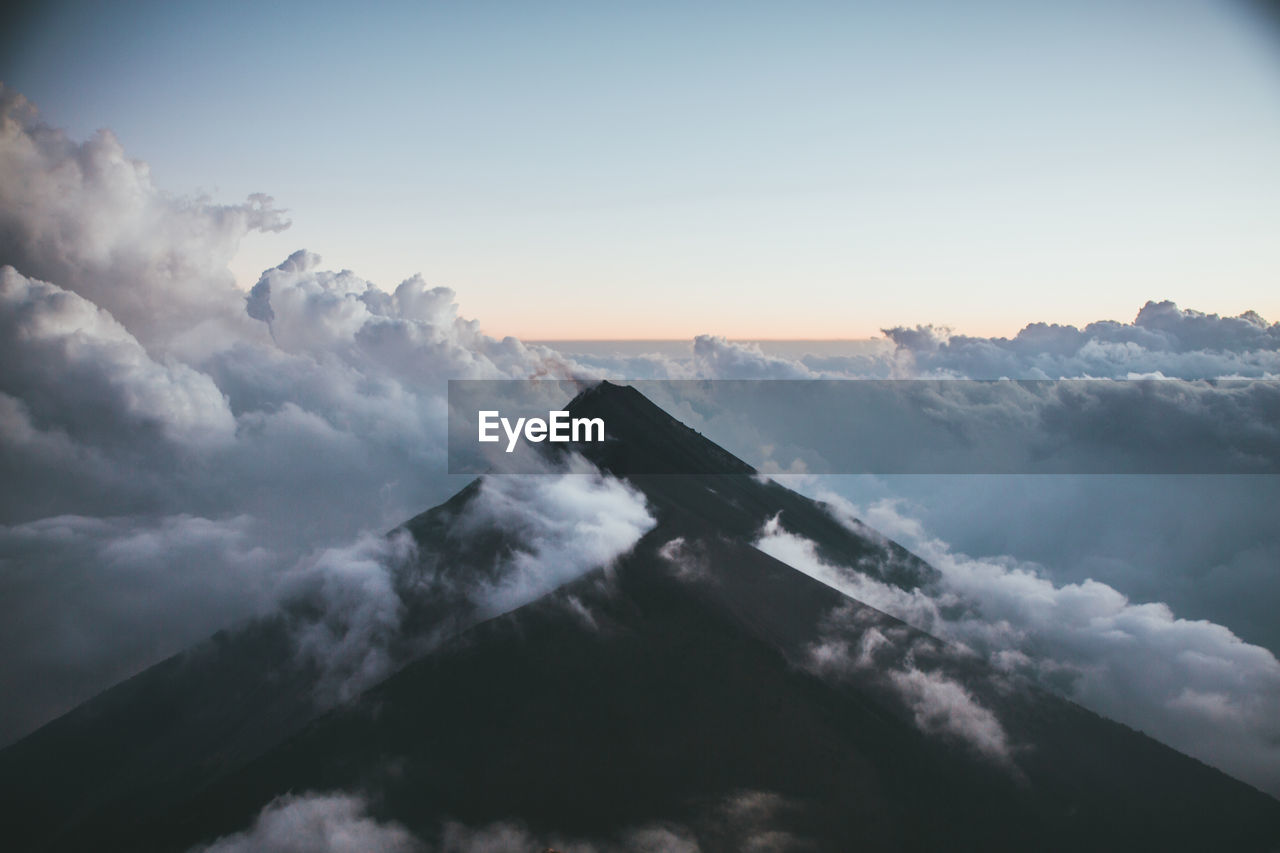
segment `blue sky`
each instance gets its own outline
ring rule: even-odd
[[[981,334],[1009,334],[1031,321],[1129,320],[1148,298],[1231,315],[1251,308],[1280,319],[1280,36],[1242,2],[1117,2],[1075,3],[411,3],[362,8],[329,4],[44,4],[9,35],[0,77],[33,100],[50,122],[81,138],[109,126],[171,193],[208,192],[227,202],[265,191],[291,212],[292,229],[247,240],[233,268],[243,285],[299,247],[389,287],[415,272],[457,290],[463,310],[490,332],[532,338],[686,338],[699,332],[758,338],[865,338],[885,326],[930,321]]]

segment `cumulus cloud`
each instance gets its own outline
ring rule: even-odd
[[[7,367],[0,375],[0,390],[21,403],[33,425],[48,423],[87,447],[158,439],[195,448],[224,445],[234,439],[235,423],[225,397],[210,377],[178,362],[161,363],[152,358],[134,336],[104,310],[83,297],[52,284],[27,278],[10,266],[0,267],[0,358]]]
[[[925,589],[908,592],[875,581],[857,567],[835,567],[819,558],[812,544],[779,528],[763,530],[760,548],[845,593],[965,649],[975,650],[1005,672],[1025,675],[1061,691],[1087,707],[1146,732],[1164,742],[1273,793],[1280,788],[1280,663],[1270,651],[1244,642],[1224,626],[1201,620],[1180,619],[1163,603],[1135,603],[1109,585],[1093,580],[1059,585],[1050,580],[1042,567],[1009,558],[974,558],[955,552],[889,500],[859,510],[829,495],[835,515],[860,531],[868,529],[854,515],[906,545],[940,571],[940,580]],[[908,678],[899,685],[916,691],[921,685]]]
[[[281,578],[335,570],[326,594],[340,597],[350,569],[383,559],[362,531],[388,529],[462,485],[445,477],[446,378],[566,376],[578,369],[548,349],[488,337],[460,313],[453,293],[413,277],[388,290],[348,272],[326,271],[313,253],[298,252],[265,274],[249,294],[238,289],[227,266],[245,233],[281,229],[288,223],[265,195],[228,205],[167,194],[154,185],[146,164],[129,157],[107,130],[82,143],[43,123],[33,106],[10,88],[0,87],[0,480],[0,522],[15,530],[0,550],[0,582],[26,591],[4,601],[12,649],[48,649],[42,682],[63,685],[62,700],[33,703],[41,711],[12,715],[33,724],[48,714],[196,639],[188,625],[211,631],[210,612],[225,624],[278,601]],[[113,630],[130,610],[110,571],[81,571],[79,585],[55,583],[74,549],[52,542],[41,548],[16,544],[39,524],[71,517],[104,525],[98,536],[122,542],[179,518],[238,525],[239,549],[255,558],[225,569],[214,551],[187,570],[153,571],[148,596],[188,608],[173,618],[155,618],[130,631]],[[219,578],[265,573],[277,582],[251,584],[204,609],[186,591],[206,588],[200,566],[219,564]],[[101,623],[82,627],[22,617],[38,601]],[[91,677],[70,640],[40,630],[93,633],[98,674]],[[359,619],[355,626],[333,626],[335,641],[382,636]],[[0,687],[8,696],[27,692],[11,668]],[[377,656],[350,669],[378,671]],[[78,551],[93,566],[88,544]],[[0,741],[22,730],[3,729]]]
[[[255,195],[242,204],[218,205],[205,198],[183,198],[166,195],[153,184],[147,164],[127,156],[117,138],[105,129],[81,144],[42,122],[33,105],[9,87],[0,87],[0,259],[27,275],[60,285],[108,311],[146,345],[175,353],[194,353],[212,344],[217,336],[252,334],[252,321],[237,309],[235,283],[227,267],[243,235],[251,230],[280,231],[289,225],[267,196]]]

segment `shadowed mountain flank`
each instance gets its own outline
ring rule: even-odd
[[[395,822],[431,846],[453,825],[477,827],[512,821],[531,837],[584,839],[609,850],[635,828],[666,826],[705,850],[1133,850],[1267,850],[1280,844],[1280,803],[1241,782],[1045,690],[1002,673],[969,650],[953,647],[810,577],[753,547],[767,522],[814,542],[826,562],[906,590],[925,588],[938,576],[932,567],[871,531],[859,535],[813,501],[766,479],[629,388],[602,382],[569,403],[574,415],[606,418],[610,441],[576,448],[607,475],[579,473],[588,504],[636,496],[649,516],[619,555],[554,578],[554,586],[504,609],[476,590],[503,589],[534,556],[561,563],[596,547],[606,531],[554,516],[556,535],[583,537],[578,550],[531,545],[529,518],[512,523],[496,495],[550,501],[554,474],[517,480],[528,493],[484,477],[392,534],[412,537],[411,555],[394,566],[393,589],[403,611],[385,648],[386,670],[341,702],[317,699],[326,661],[299,654],[298,633],[323,608],[305,599],[155,666],[0,753],[1,829],[9,850],[180,850],[246,829],[267,803],[292,792],[359,792],[374,819]]]

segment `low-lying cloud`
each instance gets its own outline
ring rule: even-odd
[[[490,554],[482,549],[462,561],[436,550],[442,542],[418,543],[406,528],[385,536],[364,534],[348,545],[323,549],[305,557],[283,575],[279,599],[288,611],[300,657],[320,671],[316,698],[323,707],[350,700],[412,658],[479,621],[514,610],[597,568],[606,568],[629,551],[655,523],[640,492],[577,458],[561,476],[486,476],[458,512],[449,519],[449,537],[478,543],[501,542]],[[590,613],[579,614],[590,623]]]
[[[55,516],[21,524],[0,526],[0,601],[6,603],[0,625],[0,684],[8,700],[0,704],[0,742],[31,729],[159,659],[199,641],[233,621],[272,606],[280,556],[265,546],[252,518],[243,515],[220,520],[187,515],[151,517],[93,517]]]
[[[393,822],[381,822],[369,816],[367,804],[361,796],[347,793],[289,795],[276,799],[266,806],[248,829],[218,839],[210,844],[193,848],[188,853],[428,853],[428,849],[401,825]]]
[[[705,849],[698,836],[705,834],[716,842],[709,849],[730,849],[760,853],[782,853],[813,848],[794,836],[776,827],[777,818],[788,810],[789,802],[776,794],[762,791],[739,791],[709,805],[697,819],[698,828],[665,821],[621,828],[603,838],[581,838],[568,833],[535,832],[519,821],[501,820],[478,826],[446,820],[438,833],[428,839],[413,834],[399,823],[376,819],[371,801],[359,792],[337,791],[284,795],[267,804],[247,829],[190,849],[188,853],[399,853],[531,853],[551,849],[564,853],[698,853]]]
[[[555,477],[514,475],[483,478],[476,500],[456,521],[458,535],[484,535],[488,530],[500,530],[512,537],[510,552],[475,594],[484,602],[485,615],[506,612],[540,596],[597,567],[606,566],[633,548],[639,538],[656,524],[641,493],[613,477],[602,475],[579,461],[573,473]]]
[[[1206,621],[1178,619],[1165,603],[1134,603],[1109,585],[1096,581],[1056,585],[1039,566],[1007,558],[972,559],[930,535],[894,501],[856,509],[832,494],[829,498],[836,516],[865,536],[870,527],[901,542],[940,571],[940,580],[925,589],[907,591],[875,581],[866,568],[833,566],[819,557],[813,544],[776,526],[763,530],[759,548],[854,598],[945,640],[983,655],[1000,671],[1027,676],[1059,690],[1089,708],[1141,730],[1174,747],[1273,793],[1280,790],[1280,661],[1266,649],[1243,642],[1226,627]],[[920,686],[909,675],[900,686],[913,690]]]

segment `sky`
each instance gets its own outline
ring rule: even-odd
[[[244,289],[299,247],[322,253],[327,268],[352,269],[388,290],[415,273],[460,292],[462,309],[491,334],[529,339],[688,339],[703,332],[741,339],[840,339],[873,337],[884,327],[929,322],[984,335],[1011,335],[1031,321],[1129,320],[1149,298],[1230,315],[1250,309],[1280,317],[1280,157],[1280,29],[1246,0],[921,3],[389,3],[372,7],[323,3],[46,3],[31,6],[7,32],[0,77],[76,139],[108,126],[168,191],[234,203],[263,192],[289,211],[288,231],[247,235],[230,266]]]

